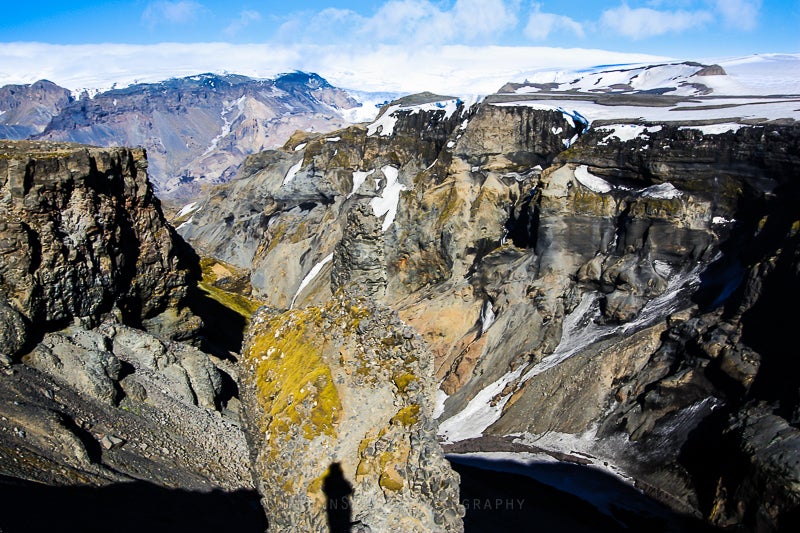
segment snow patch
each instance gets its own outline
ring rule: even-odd
[[[296,152],[298,152],[304,149],[307,145],[307,143],[302,143],[298,145],[294,148],[295,153]]]
[[[282,185],[285,185],[292,181],[295,176],[300,170],[302,166],[303,161],[301,160],[290,168],[287,173],[283,181]]]
[[[487,299],[482,308],[480,316],[482,326],[481,327],[481,334],[484,335],[494,322],[496,317],[491,300]]]
[[[193,223],[193,217],[190,217],[190,218],[181,224],[175,229],[178,230],[179,230]]]
[[[367,131],[367,135],[370,136],[374,135],[380,129],[379,136],[391,136],[398,119],[394,114],[397,111],[401,109],[400,105],[396,104],[389,107],[380,118],[368,126]]]
[[[680,127],[681,130],[697,130],[706,135],[717,135],[730,132],[736,132],[744,126],[742,124],[730,123],[725,123],[721,124],[716,124],[701,126],[688,126]]]
[[[665,199],[673,199],[682,196],[682,192],[675,187],[670,183],[664,183],[655,185],[648,187],[641,191],[641,196],[646,198]]]
[[[394,220],[397,212],[401,191],[407,190],[406,186],[398,182],[399,169],[388,165],[381,169],[387,181],[380,197],[376,197],[371,200],[370,204],[376,217],[380,217],[385,215],[382,225],[382,231],[386,231],[390,227]]]
[[[325,141],[328,142],[337,142],[341,140],[341,137],[336,136],[338,137],[333,137],[325,138]]]
[[[389,107],[380,118],[368,126],[367,135],[372,137],[381,127],[380,136],[390,136],[394,133],[394,128],[398,119],[396,115],[399,111],[407,112],[411,115],[421,112],[430,111],[444,110],[444,120],[449,119],[456,111],[461,101],[457,98],[453,99],[408,106],[403,106],[399,104],[395,104]],[[462,129],[466,126],[467,121],[464,122]]]
[[[590,173],[587,165],[581,165],[575,169],[574,174],[575,178],[583,185],[596,193],[603,194],[610,192],[614,187],[605,180]]]
[[[347,195],[347,199],[353,196],[364,182],[365,182],[366,178],[375,172],[374,169],[367,172],[361,171],[353,171],[353,184],[351,192]]]
[[[492,399],[503,391],[507,385],[519,377],[523,368],[521,367],[506,374],[480,391],[467,405],[462,411],[440,423],[439,428],[439,435],[449,442],[456,442],[481,436],[486,429],[500,418],[503,408],[511,395],[507,395],[491,406]]]
[[[439,388],[437,388],[435,396],[435,405],[433,414],[433,418],[436,419],[442,415],[444,411],[445,407],[445,403],[449,396],[443,391]]]
[[[634,124],[616,124],[599,127],[597,131],[611,131],[598,143],[603,144],[608,143],[612,138],[616,138],[622,142],[633,140],[641,136],[644,136],[649,133],[654,133],[662,128],[659,126],[645,126]]]
[[[304,288],[309,285],[320,272],[325,265],[333,259],[333,253],[331,253],[313,266],[307,275],[303,279],[291,301],[290,308],[291,310],[293,308],[296,300]]]
[[[176,218],[179,218],[188,214],[196,210],[198,202],[192,202],[188,204],[187,204],[180,210],[176,216]]]

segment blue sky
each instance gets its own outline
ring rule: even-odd
[[[511,0],[389,0],[381,2],[349,1],[170,0],[54,1],[30,0],[23,2],[7,2],[0,18],[0,42],[40,42],[58,44],[116,43],[143,44],[170,42],[190,43],[199,42],[260,43],[280,45],[380,44],[410,46],[454,44],[465,45],[543,46],[591,48],[682,57],[713,56],[777,52],[800,53],[800,0],[572,0],[567,2]]]

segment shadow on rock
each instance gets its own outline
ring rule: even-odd
[[[504,460],[490,460],[485,458],[448,455],[451,464],[461,477],[461,502],[467,511],[464,520],[466,533],[505,531],[531,531],[531,525],[535,523],[535,531],[606,532],[640,531],[659,532],[708,532],[715,531],[698,520],[674,513],[664,506],[614,477],[596,468],[567,463],[543,463],[525,464]]]
[[[322,490],[326,497],[326,509],[329,528],[331,533],[347,533],[351,532],[352,516],[351,501],[350,497],[353,493],[352,485],[346,479],[339,463],[334,463],[330,466],[329,471],[324,480]]]
[[[267,520],[260,505],[258,494],[254,491],[242,490],[231,492],[216,490],[207,493],[165,488],[142,481],[115,484],[103,487],[56,487],[0,476],[0,499],[3,511],[0,515],[0,530],[4,533],[36,533],[40,532],[83,533],[104,533],[110,531],[122,533],[147,531],[153,533],[190,533],[229,531],[240,533],[263,533],[267,528]]]

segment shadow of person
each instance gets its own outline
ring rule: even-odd
[[[324,480],[322,490],[326,497],[326,510],[330,533],[350,533],[351,529],[351,504],[350,495],[354,493],[352,486],[345,478],[340,463],[332,463]]]

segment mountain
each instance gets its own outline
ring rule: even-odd
[[[100,93],[91,98],[82,98],[68,105],[49,123],[38,139],[66,141],[105,146],[142,146],[147,150],[151,177],[159,195],[191,197],[204,185],[224,182],[247,155],[283,144],[295,130],[329,131],[347,124],[343,113],[360,105],[346,93],[332,86],[319,76],[297,72],[280,76],[272,80],[258,80],[241,76],[208,74],[169,80],[160,83],[136,85]]]
[[[509,86],[472,107],[453,97],[424,94],[387,104],[374,122],[326,134],[292,138],[282,149],[250,156],[233,180],[180,212],[178,231],[198,250],[248,270],[254,294],[270,308],[268,332],[290,330],[301,313],[324,317],[342,292],[352,291],[372,302],[368,307],[390,307],[423,338],[433,354],[440,438],[449,453],[515,460],[519,471],[533,458],[588,464],[625,478],[677,510],[718,524],[764,530],[793,529],[798,507],[796,451],[799,383],[795,359],[780,347],[791,345],[790,309],[798,291],[798,180],[800,176],[800,104],[796,96],[730,96],[705,93],[703,79],[726,76],[717,67],[692,64],[596,74],[563,87]],[[607,512],[620,519],[612,507],[636,514],[636,503],[614,500]],[[254,406],[249,408],[275,413],[285,408],[268,400]],[[281,480],[264,470],[265,484]],[[642,76],[656,81],[635,88]],[[669,86],[692,94],[670,94]]]
[[[7,85],[0,88],[0,138],[13,139],[24,139],[42,132],[54,116],[58,115],[73,99],[69,91],[49,81],[44,80],[28,85]]]

